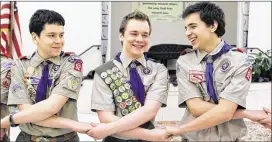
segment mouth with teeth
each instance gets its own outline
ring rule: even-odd
[[[132,44],[132,46],[138,49],[140,49],[144,48],[144,45]]]
[[[189,38],[189,40],[193,46],[194,45],[196,44],[196,39],[198,38],[193,37],[195,38]]]

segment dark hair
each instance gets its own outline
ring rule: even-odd
[[[225,15],[222,9],[218,6],[212,3],[208,2],[200,2],[195,4],[194,4],[187,7],[184,11],[182,15],[183,20],[184,19],[189,15],[193,13],[199,12],[198,13],[200,14],[200,19],[204,22],[209,26],[213,25],[213,24],[215,20],[218,24],[218,26],[215,32],[219,38],[225,34]]]
[[[32,16],[30,20],[29,27],[29,32],[31,33],[33,32],[36,33],[39,37],[41,32],[44,28],[44,25],[47,24],[55,24],[63,26],[65,25],[65,21],[63,17],[58,13],[52,10],[40,9],[41,10],[37,10]]]
[[[150,29],[149,34],[151,34],[151,24],[148,16],[144,13],[138,10],[135,10],[135,11],[127,15],[123,18],[119,29],[119,33],[120,33],[124,34],[126,26],[129,20],[134,19],[138,20],[147,21]]]

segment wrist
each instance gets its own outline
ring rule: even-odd
[[[109,131],[109,135],[111,135],[119,132],[121,132],[117,130],[119,129],[118,126],[114,123],[109,123],[105,125],[108,125]]]
[[[17,125],[14,121],[13,117],[14,113],[11,113],[9,116],[9,123],[11,127],[16,127],[20,125],[18,123]]]

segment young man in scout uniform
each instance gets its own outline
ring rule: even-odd
[[[10,82],[10,69],[12,65],[13,61],[8,55],[1,52],[1,101],[0,105],[1,109],[1,114],[0,112],[1,119],[8,115],[9,113],[8,107],[7,105],[8,93]],[[4,142],[8,142],[9,140],[9,138],[7,134],[7,129],[1,127],[1,135],[0,140]],[[9,130],[9,127],[8,128]]]
[[[224,14],[221,8],[209,2],[200,2],[186,8],[182,16],[185,20],[185,25],[186,35],[190,41],[193,47],[193,51],[182,56],[180,56],[177,62],[177,77],[179,92],[179,107],[183,107],[186,106],[186,110],[182,120],[182,125],[174,127],[167,127],[166,131],[174,135],[181,135],[183,139],[191,141],[235,141],[239,138],[245,135],[247,131],[246,126],[242,118],[248,118],[255,121],[269,117],[263,110],[245,110],[246,104],[246,97],[248,93],[251,81],[252,63],[251,59],[246,54],[234,49],[221,38],[225,32],[225,27]]]
[[[94,82],[92,94],[92,110],[97,112],[99,118],[101,123],[91,129],[87,134],[97,139],[100,139],[106,137],[103,141],[109,142],[142,141],[137,139],[153,141],[159,140],[164,141],[168,138],[164,129],[152,129],[155,127],[152,123],[157,113],[161,106],[166,106],[169,78],[166,67],[159,63],[156,63],[145,57],[143,53],[147,51],[149,46],[149,41],[151,30],[151,25],[148,16],[138,10],[125,16],[123,19],[119,30],[120,34],[119,38],[123,47],[122,52],[118,53],[114,59],[106,63],[95,69]]]
[[[77,122],[77,101],[82,79],[82,62],[79,56],[78,56],[73,53],[65,53],[62,51],[64,44],[64,28],[65,22],[62,16],[58,12],[47,10],[37,10],[31,18],[29,26],[30,33],[32,34],[33,41],[37,46],[37,51],[30,56],[24,57],[15,61],[15,65],[11,69],[11,81],[8,99],[8,105],[13,105],[18,106],[19,112],[6,117],[1,120],[1,127],[6,127],[10,125],[12,127],[17,126],[19,123],[21,131],[16,140],[17,141],[63,141],[70,142],[79,141],[79,138],[76,132],[85,133],[92,128],[90,124],[81,123]]]

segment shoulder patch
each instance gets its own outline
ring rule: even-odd
[[[70,55],[75,52],[64,52],[65,55]]]

